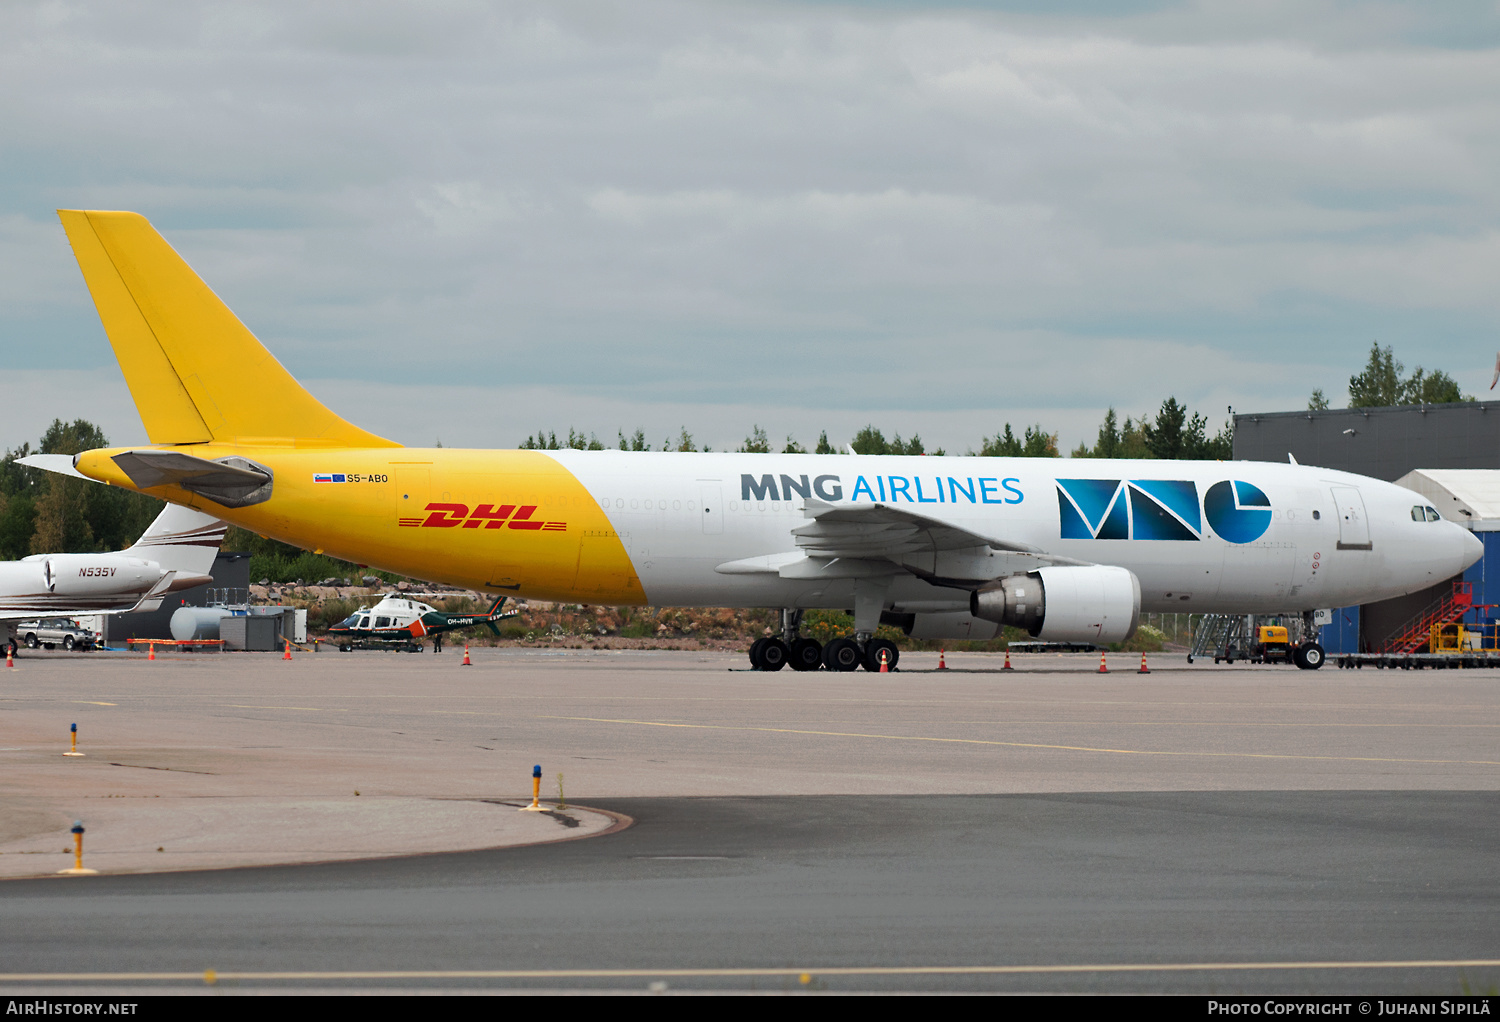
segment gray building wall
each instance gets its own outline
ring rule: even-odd
[[[210,573],[213,579],[212,583],[168,595],[157,611],[110,615],[104,616],[104,631],[106,644],[118,643],[130,638],[148,638],[171,639],[170,624],[172,615],[181,605],[206,606],[208,590],[229,588],[248,590],[250,553],[219,551]]]
[[[1472,469],[1500,469],[1500,400],[1426,406],[1235,414],[1233,457],[1237,460],[1286,462],[1289,452],[1301,464],[1344,470],[1393,482],[1416,468]]]

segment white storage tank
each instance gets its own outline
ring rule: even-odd
[[[173,613],[170,623],[171,636],[177,641],[200,640],[220,639],[220,623],[222,619],[231,615],[231,611],[221,607],[205,607],[181,606]]]

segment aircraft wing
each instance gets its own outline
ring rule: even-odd
[[[797,550],[719,564],[715,570],[723,574],[775,573],[784,578],[811,578],[870,577],[904,570],[937,584],[965,587],[990,580],[1002,573],[1002,565],[1013,571],[1017,560],[1041,564],[1078,564],[1089,563],[1054,555],[1034,546],[983,534],[917,512],[882,503],[865,504],[835,503],[809,499],[804,503],[804,515],[812,520],[790,530]],[[1006,555],[1000,564],[993,563],[995,553]]]

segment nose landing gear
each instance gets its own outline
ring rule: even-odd
[[[1325,660],[1324,648],[1318,643],[1319,630],[1315,622],[1314,611],[1305,611],[1303,615],[1303,639],[1293,651],[1293,662],[1299,669],[1308,670],[1320,669]]]

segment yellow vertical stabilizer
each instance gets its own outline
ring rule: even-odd
[[[129,212],[58,210],[59,214],[151,442],[159,444],[295,442],[300,446],[395,447],[401,446],[357,427],[333,413],[303,388],[142,216]]]

